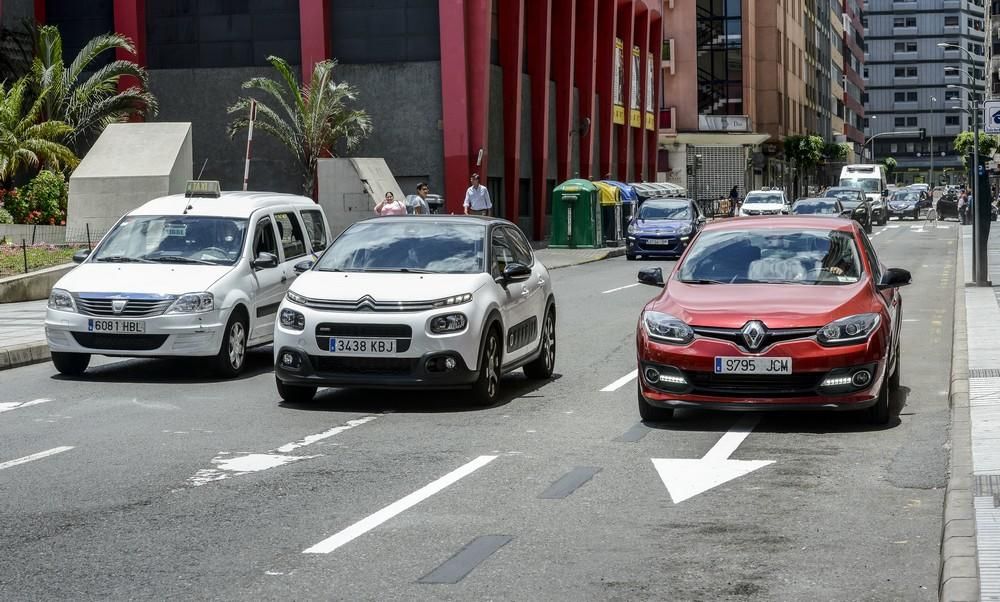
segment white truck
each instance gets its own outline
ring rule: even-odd
[[[885,173],[884,166],[879,164],[853,164],[842,167],[839,186],[843,187],[860,188],[871,201],[873,214],[872,219],[873,225],[884,225],[888,220],[888,214],[885,199],[888,193],[887,183]]]

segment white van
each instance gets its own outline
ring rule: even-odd
[[[111,356],[156,356],[209,357],[220,375],[231,378],[243,371],[246,348],[272,342],[277,310],[296,274],[293,266],[322,252],[329,242],[329,226],[321,207],[304,196],[262,192],[220,192],[218,182],[189,182],[187,193],[154,199],[123,217],[91,252],[82,250],[73,260],[82,264],[60,279],[51,291],[45,322],[47,340],[56,369],[63,374],[78,375],[86,370],[92,354]]]
[[[887,183],[883,166],[878,164],[853,164],[842,167],[839,187],[861,188],[871,201],[872,207],[872,224],[877,225],[884,225],[888,220],[888,214],[884,196],[888,193]]]

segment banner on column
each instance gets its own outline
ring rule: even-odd
[[[649,52],[647,55],[646,90],[645,107],[645,126],[647,130],[655,130],[654,103],[654,76],[653,53]]]
[[[622,38],[615,38],[615,56],[613,80],[613,123],[621,125],[625,124],[624,73],[625,74],[624,44]]]
[[[642,127],[641,106],[641,90],[640,83],[642,75],[641,66],[641,57],[642,53],[639,46],[633,46],[632,51],[632,59],[630,99],[630,127]]]

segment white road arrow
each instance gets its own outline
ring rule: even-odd
[[[737,422],[709,451],[702,459],[651,459],[654,465],[675,504],[679,503],[713,488],[773,463],[775,461],[755,461],[733,460],[728,458],[750,433],[759,421],[759,415],[746,415]]]

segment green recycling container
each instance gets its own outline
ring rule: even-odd
[[[573,179],[562,183],[554,189],[552,201],[551,229],[549,247],[554,248],[600,248],[604,246],[602,234],[601,208],[598,188],[589,180]]]

